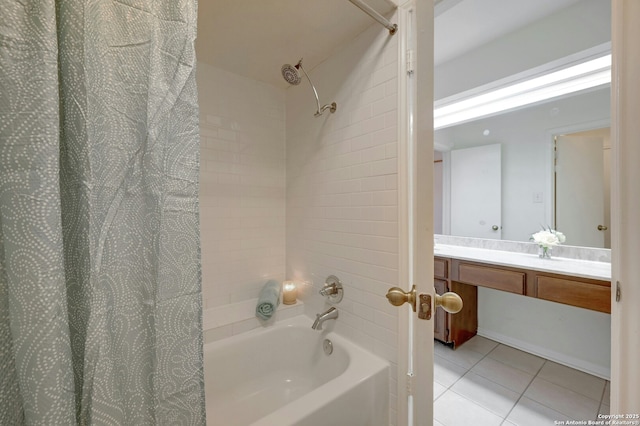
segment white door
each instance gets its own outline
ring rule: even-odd
[[[402,293],[413,294],[409,291],[415,283],[417,292],[433,294],[433,244],[423,244],[433,239],[433,176],[431,167],[417,167],[423,164],[433,164],[433,133],[432,128],[433,106],[433,84],[418,84],[418,82],[432,82],[433,58],[433,6],[432,2],[410,1],[398,9],[399,45],[400,59],[398,99],[399,111],[399,149],[398,153],[399,163],[398,183],[399,195],[399,275],[396,293],[402,300]],[[397,299],[398,313],[397,392],[398,426],[433,425],[433,321],[419,320],[409,304]],[[414,196],[423,190],[422,198]]]
[[[433,353],[435,294],[433,276],[433,156],[433,2],[411,1],[398,9],[400,36],[399,40],[401,56],[399,78],[399,171],[398,175],[399,201],[399,237],[400,243],[399,286],[388,291],[386,298],[399,309],[399,337],[397,367],[398,426],[429,426],[433,424]]]
[[[640,322],[640,286],[638,282],[640,271],[638,240],[640,233],[640,192],[637,187],[640,177],[639,161],[640,157],[640,122],[638,118],[640,111],[640,87],[637,82],[640,71],[640,47],[636,41],[640,39],[640,3],[636,0],[613,0],[612,44],[613,48],[612,103],[612,154],[613,158],[612,177],[612,284],[620,286],[620,296],[618,301],[614,290],[612,294],[612,372],[610,413],[628,414],[635,419],[640,412],[640,364],[635,356],[640,350],[640,339],[637,326]]]
[[[604,182],[604,160],[603,156],[604,140],[602,136],[591,136],[592,132],[582,132],[574,134],[558,136],[556,140],[556,160],[555,183],[556,190],[555,203],[555,227],[567,237],[566,244],[574,246],[598,247],[605,248],[605,234],[610,224],[605,223]]]
[[[501,144],[494,144],[450,151],[450,235],[494,239],[501,239]]]

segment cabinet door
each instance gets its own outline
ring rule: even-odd
[[[458,313],[454,315],[448,315],[447,324],[449,331],[447,338],[449,343],[453,343],[453,348],[457,347],[476,335],[478,322],[477,317],[477,287],[473,285],[469,285],[454,281],[451,281],[450,287],[450,291],[454,292],[462,297],[464,305],[462,310]]]
[[[436,308],[434,314],[434,338],[443,342],[448,343],[448,318],[449,316],[445,310]],[[437,294],[443,294],[449,290],[447,287],[447,281],[440,280],[438,279],[434,279],[434,286]]]

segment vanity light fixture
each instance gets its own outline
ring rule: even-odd
[[[566,68],[551,72],[513,84],[508,85],[451,103],[434,109],[434,129],[442,128],[542,101],[576,92],[609,84],[611,80],[611,53]]]

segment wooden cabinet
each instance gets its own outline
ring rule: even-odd
[[[604,281],[584,279],[579,279],[553,275],[538,274],[536,278],[537,298],[607,313],[611,313],[611,289],[610,282]]]
[[[525,294],[526,274],[523,272],[503,269],[489,266],[464,263],[457,263],[458,271],[458,281],[473,285],[496,289],[517,294]]]
[[[434,335],[436,339],[456,347],[475,335],[477,331],[477,287],[484,287],[549,301],[607,313],[611,311],[610,297],[611,285],[609,281],[597,280],[495,265],[448,258],[436,257],[434,261],[434,284],[438,295],[451,290],[463,298],[463,310],[457,314],[448,314],[440,308],[436,309],[434,323]]]
[[[463,298],[463,307],[461,311],[456,314],[449,314],[441,308],[436,308],[434,315],[434,338],[450,345],[455,348],[477,334],[477,287],[450,280],[452,263],[450,259],[442,258],[434,258],[434,286],[438,294],[442,294],[452,290]]]
[[[477,287],[454,281],[450,282],[450,290],[460,295],[463,300],[463,308],[459,313],[454,314],[444,313],[448,316],[449,328],[448,339],[454,348],[465,342],[477,334],[478,323],[477,314]],[[440,307],[438,310],[444,311]]]
[[[436,257],[434,260],[434,277],[444,280],[448,279],[449,273],[449,268],[450,260]]]

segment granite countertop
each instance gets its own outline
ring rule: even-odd
[[[436,244],[434,251],[434,256],[479,262],[497,265],[572,276],[609,281],[611,280],[611,263],[560,257],[553,257],[549,259],[541,259],[536,254],[532,254],[481,248],[442,244]]]

